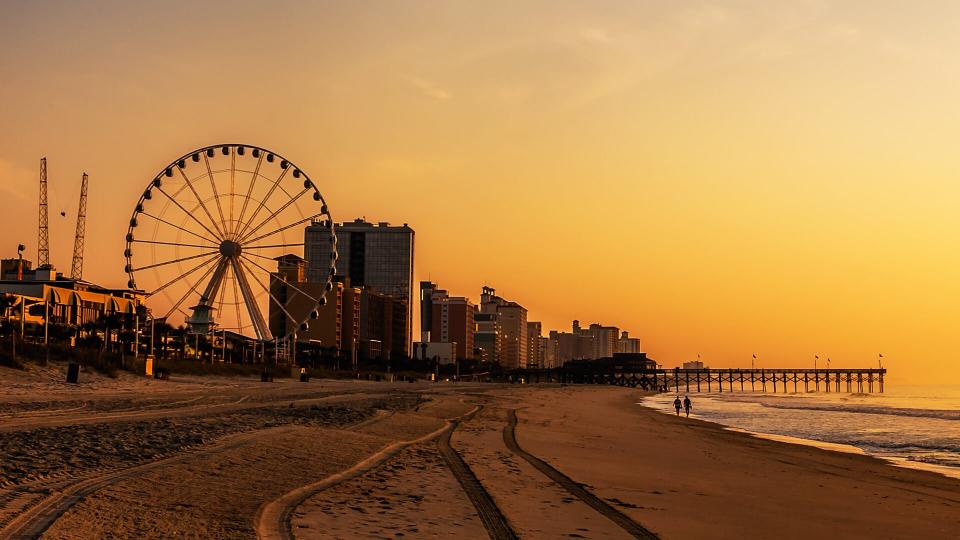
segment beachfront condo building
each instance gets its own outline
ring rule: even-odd
[[[631,338],[626,330],[622,334],[616,326],[606,326],[595,323],[586,328],[581,327],[579,320],[574,320],[570,332],[549,331],[547,350],[544,354],[547,363],[551,363],[556,367],[562,366],[566,362],[573,360],[587,360],[613,357],[616,354],[640,354],[640,338]]]
[[[370,289],[374,292],[395,297],[404,301],[407,308],[406,319],[407,326],[404,349],[404,354],[410,357],[412,332],[412,302],[414,251],[414,230],[406,224],[394,227],[385,222],[374,224],[359,218],[351,222],[335,224],[338,258],[336,264],[336,275],[349,278],[351,286]],[[326,270],[333,249],[326,226],[318,222],[305,228],[304,246],[307,280],[311,282],[325,282]]]
[[[592,337],[592,358],[603,358],[612,357],[617,350],[617,346],[620,335],[619,329],[614,326],[606,326],[595,323],[590,325],[586,332]]]
[[[485,330],[499,330],[495,337],[498,342],[499,355],[495,359],[506,369],[526,368],[528,359],[527,350],[527,310],[519,304],[505,299],[497,295],[493,287],[483,286],[478,314],[485,316],[484,326]],[[482,323],[478,322],[478,335]]]
[[[640,339],[630,337],[628,332],[624,330],[621,335],[617,343],[617,352],[620,353],[636,354],[641,352],[641,348]]]
[[[447,291],[439,288],[436,284],[429,281],[421,281],[420,286],[421,328],[421,343],[456,343],[456,359],[468,359],[474,357],[475,337],[477,326],[475,319],[476,306],[467,298],[451,296]]]
[[[543,368],[543,353],[541,345],[542,331],[542,323],[538,321],[527,321],[527,365],[531,368]]]

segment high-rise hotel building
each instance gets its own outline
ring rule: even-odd
[[[475,314],[476,307],[467,297],[451,297],[446,290],[440,289],[435,283],[428,281],[420,281],[421,327],[421,341],[433,343],[455,343],[456,358],[461,360],[473,358],[474,352],[476,327]]]
[[[376,293],[402,299],[406,305],[406,332],[404,350],[407,355],[411,355],[412,321],[412,308],[411,293],[413,288],[414,230],[407,225],[392,226],[384,222],[373,224],[357,218],[352,222],[337,223],[335,227],[338,257],[336,265],[336,275],[349,277],[350,286],[371,289]],[[324,282],[332,248],[328,231],[321,223],[306,226],[304,251],[307,263],[306,268],[307,281]]]

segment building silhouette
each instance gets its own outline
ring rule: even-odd
[[[544,367],[544,348],[541,343],[542,335],[542,323],[538,321],[527,321],[527,366],[533,368],[540,368]]]
[[[447,291],[439,288],[436,284],[429,281],[420,281],[421,330],[421,343],[450,343],[455,345],[455,357],[461,360],[473,358],[477,325],[475,319],[476,306],[467,298],[450,296]]]
[[[354,287],[369,289],[373,292],[402,300],[407,310],[405,318],[406,328],[403,351],[406,356],[411,355],[412,323],[412,300],[414,252],[414,230],[407,225],[393,226],[385,222],[374,224],[358,218],[353,222],[336,223],[337,250],[336,275],[349,278],[350,284]],[[307,282],[325,283],[327,270],[333,249],[325,223],[315,223],[305,228],[304,234]]]
[[[482,289],[481,300],[477,314],[478,338],[484,333],[484,342],[494,340],[498,354],[493,356],[498,363],[506,369],[526,368],[528,363],[527,322],[527,310],[519,304],[505,299],[497,295],[495,289],[484,285]]]

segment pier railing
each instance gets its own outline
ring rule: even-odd
[[[560,368],[552,369],[529,369],[515,370],[505,373],[508,380],[531,383],[603,384],[624,386],[664,392],[748,392],[809,392],[866,393],[883,392],[886,369],[855,368],[849,369],[820,369],[768,368],[746,369],[737,368],[717,369],[635,369],[619,367],[601,367],[590,369],[579,366],[575,369]]]

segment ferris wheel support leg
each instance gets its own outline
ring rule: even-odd
[[[235,260],[230,260],[235,276],[236,276],[244,302],[246,306],[255,331],[259,340],[264,341],[273,339],[271,332],[259,308],[258,307],[245,273],[239,267],[239,263]]]
[[[225,259],[221,259],[218,263],[211,279],[204,291],[201,301],[206,303],[212,306],[222,284],[228,264]]]

